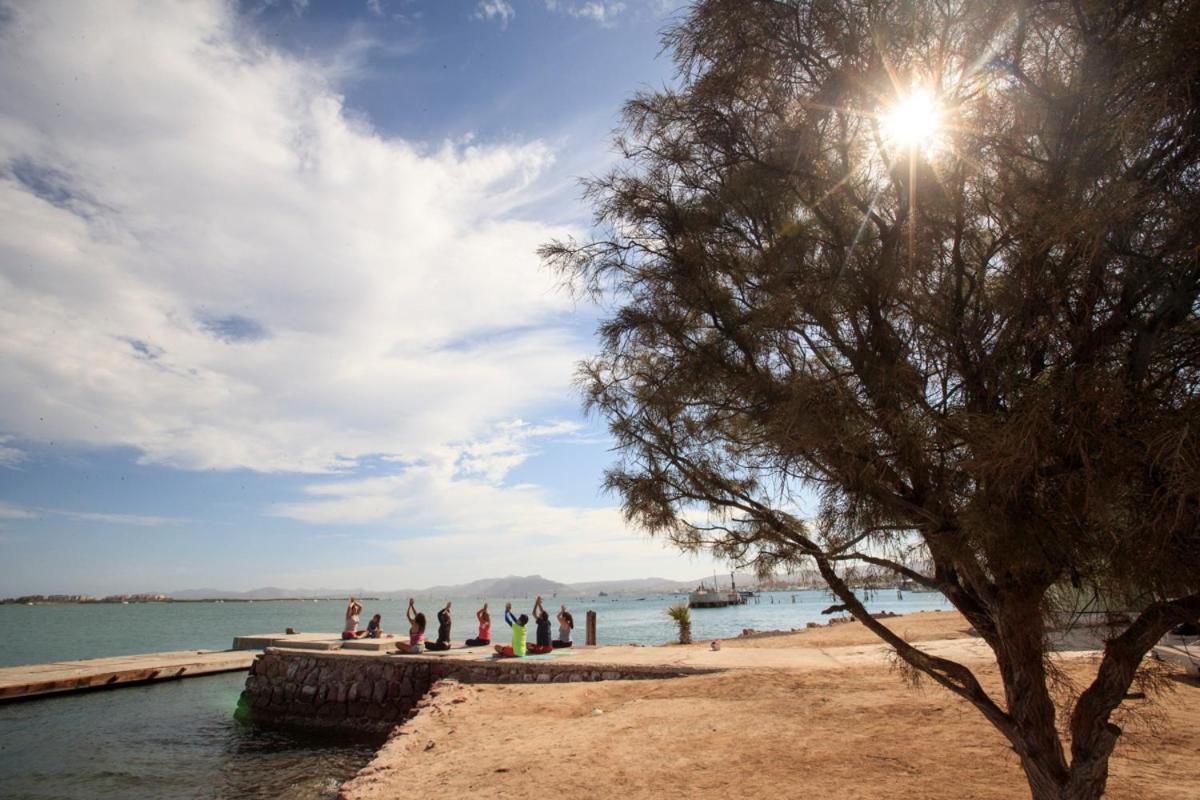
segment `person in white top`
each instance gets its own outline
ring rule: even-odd
[[[360,638],[366,635],[366,631],[358,631],[358,626],[363,607],[355,598],[351,597],[345,613],[345,620],[342,635],[342,639],[349,639]]]

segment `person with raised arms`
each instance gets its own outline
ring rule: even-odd
[[[528,616],[523,614],[518,617],[513,615],[511,602],[506,603],[504,618],[512,630],[512,636],[511,645],[495,645],[496,655],[500,657],[524,657],[526,653],[527,627],[529,620]]]
[[[437,614],[439,625],[437,639],[435,643],[426,643],[426,650],[431,651],[443,651],[451,649],[451,607],[452,603],[449,600],[444,607]]]
[[[424,614],[415,610],[415,600],[410,597],[406,615],[410,623],[409,643],[398,642],[396,646],[396,652],[400,653],[417,654],[421,653],[424,643],[424,636],[426,628],[426,618]]]
[[[548,611],[544,607],[543,598],[539,595],[536,599],[532,615],[536,623],[536,643],[528,646],[527,651],[531,654],[538,655],[550,653],[553,649],[551,638],[551,623]]]
[[[366,635],[366,631],[359,631],[358,627],[363,607],[354,597],[351,597],[345,613],[345,617],[343,629],[341,636],[343,640],[360,638]]]
[[[561,604],[557,617],[559,625],[559,638],[555,640],[551,643],[553,648],[568,648],[572,647],[573,616],[567,610],[565,604]]]
[[[485,602],[483,606],[477,612],[478,630],[478,634],[476,638],[466,640],[464,645],[468,647],[481,646],[485,646],[490,644],[490,614],[488,610],[488,604]]]

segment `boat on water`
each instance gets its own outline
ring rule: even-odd
[[[733,572],[730,576],[731,589],[727,590],[720,589],[714,573],[713,588],[710,588],[703,582],[693,591],[689,595],[688,604],[689,608],[715,608],[746,604],[748,597],[754,596],[754,592],[738,592]]]
[[[710,588],[703,583],[696,589],[688,594],[688,608],[717,608],[745,604],[746,600],[737,590],[723,590],[716,588]]]

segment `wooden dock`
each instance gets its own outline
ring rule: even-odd
[[[253,651],[193,651],[175,652],[135,655],[0,668],[0,702],[45,695],[109,688],[122,685],[163,681],[214,673],[247,670],[258,653]]]

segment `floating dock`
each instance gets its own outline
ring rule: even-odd
[[[101,689],[130,684],[140,684],[216,673],[247,670],[258,653],[250,651],[194,651],[185,651],[113,657],[0,668],[0,702],[47,695]]]

